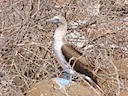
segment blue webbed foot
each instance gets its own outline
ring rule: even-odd
[[[59,78],[59,81],[61,85],[65,86],[69,84],[70,82],[71,81],[63,78]]]
[[[61,85],[65,86],[69,84],[72,80],[72,75],[70,73],[69,80],[67,78],[67,73],[64,73],[64,78],[59,78],[59,81]]]

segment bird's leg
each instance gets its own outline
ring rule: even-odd
[[[65,76],[62,78],[67,79],[67,72],[64,72],[63,76]]]
[[[73,81],[72,80],[73,75],[71,73],[69,77],[69,82]]]

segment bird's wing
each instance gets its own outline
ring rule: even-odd
[[[87,62],[84,56],[81,56],[83,55],[76,50],[69,44],[64,44],[61,49],[64,56],[67,61],[68,62],[69,62],[71,58],[75,57],[76,59],[71,60],[70,65],[73,66],[74,70],[79,73],[83,74],[89,77],[96,83],[97,83],[97,79],[96,78],[98,77],[94,76],[94,75],[89,67]],[[79,60],[76,60],[77,59]]]

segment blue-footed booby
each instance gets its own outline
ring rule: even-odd
[[[61,81],[62,85],[66,85],[71,81],[72,77],[73,73],[74,75],[74,70],[79,73],[86,75],[83,77],[88,77],[83,79],[85,79],[90,82],[92,82],[89,80],[91,80],[96,83],[97,83],[96,76],[94,76],[92,72],[87,67],[86,69],[87,65],[86,62],[85,57],[81,57],[81,58],[78,57],[82,56],[82,54],[76,50],[69,44],[65,41],[65,37],[68,32],[67,29],[67,22],[65,18],[63,16],[59,15],[58,16],[54,16],[53,18],[47,20],[47,22],[51,22],[58,25],[57,30],[56,28],[54,36],[53,49],[56,57],[59,62],[60,65],[64,70],[65,71],[70,74],[70,79],[68,80],[65,78],[60,78],[60,83]],[[73,59],[71,60],[71,58],[75,58],[75,59]],[[90,79],[87,78],[89,77]],[[78,58],[80,58],[78,59],[76,58]],[[70,63],[70,59],[71,61]]]

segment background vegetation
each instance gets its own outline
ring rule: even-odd
[[[128,89],[128,73],[127,69],[128,65],[127,61],[128,55],[128,1],[126,0],[0,0],[0,96],[24,96],[32,84],[42,80],[60,76],[63,70],[60,67],[53,53],[52,44],[54,31],[56,27],[51,24],[47,24],[45,20],[61,13],[66,19],[68,23],[68,29],[69,33],[66,38],[69,43],[73,45],[79,47],[76,49],[84,54],[89,64],[89,68],[91,67],[94,74],[98,77],[99,85],[102,85],[101,88],[106,96],[112,96],[119,95],[122,90]],[[71,35],[74,33],[76,35]]]

